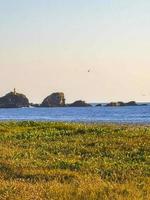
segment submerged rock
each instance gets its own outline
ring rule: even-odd
[[[44,99],[41,105],[41,107],[61,107],[65,106],[65,100],[64,93],[60,92],[56,92],[58,93],[53,93]]]
[[[148,106],[148,104],[144,103],[143,104],[139,104],[139,106]]]
[[[79,100],[77,101],[76,101],[73,103],[68,105],[71,107],[91,107],[92,105],[85,102],[86,101]]]
[[[30,106],[33,107],[40,107],[40,104],[34,103],[30,103]]]
[[[18,108],[25,107],[29,107],[29,101],[25,95],[24,94],[20,94],[15,92],[11,92],[9,93],[4,96],[0,98],[0,108]]]
[[[101,107],[103,105],[101,104],[97,104],[96,107]]]

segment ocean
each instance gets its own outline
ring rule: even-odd
[[[146,105],[148,106],[136,106],[114,107],[104,107],[106,106],[98,107],[84,107],[80,108],[74,107],[52,108],[29,108],[7,109],[0,109],[0,121],[12,121],[10,120],[17,121],[24,120],[45,121],[55,121],[76,122],[101,122],[120,123],[146,123],[146,124],[150,123],[150,105]]]

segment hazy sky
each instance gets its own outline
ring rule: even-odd
[[[150,0],[66,0],[0,0],[0,96],[4,95],[15,87],[20,92],[25,93],[31,102],[40,102],[48,95],[53,92],[60,91],[64,91],[68,103],[78,99],[82,99],[91,102],[102,102],[120,100],[126,101],[130,100],[145,101],[150,101]],[[89,68],[92,71],[88,72]]]

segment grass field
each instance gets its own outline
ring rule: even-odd
[[[43,122],[5,122],[0,124],[0,199],[15,200],[44,200],[48,199],[57,200],[117,200],[150,200],[150,126],[143,125],[134,125],[90,124],[57,123]]]

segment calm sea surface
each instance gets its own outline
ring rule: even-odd
[[[0,121],[11,120],[27,120],[48,121],[66,121],[71,122],[69,121],[78,122],[107,122],[128,123],[150,123],[150,105],[146,106],[139,106],[117,107],[93,107],[73,108],[69,107],[63,108],[31,108],[9,109],[0,109]]]

